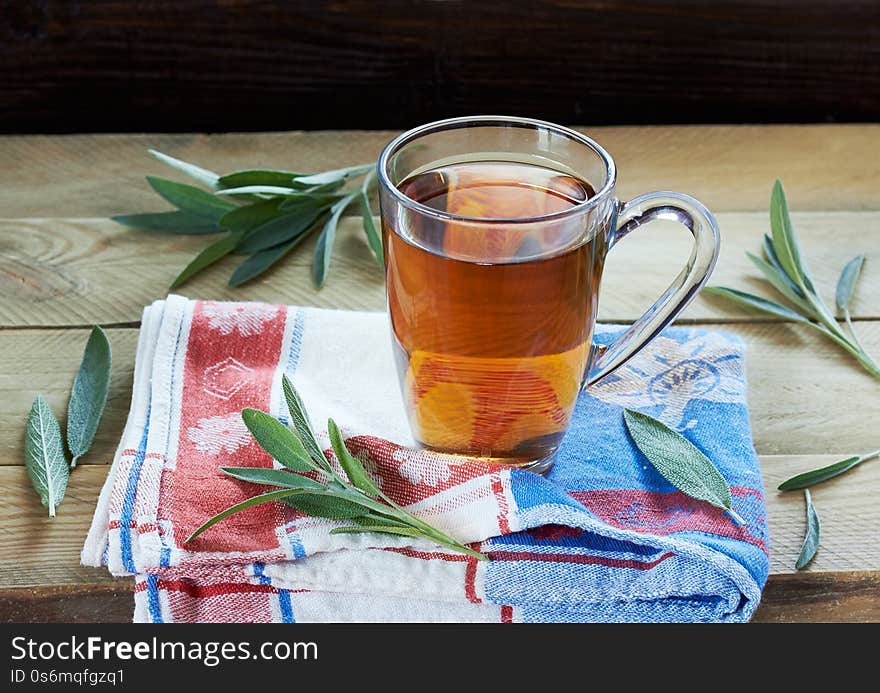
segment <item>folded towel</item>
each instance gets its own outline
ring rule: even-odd
[[[668,329],[627,365],[580,395],[569,431],[548,476],[416,449],[408,428],[393,363],[386,315],[245,303],[203,302],[171,296],[145,309],[137,352],[131,410],[81,557],[85,565],[106,565],[114,575],[136,575],[134,620],[139,622],[452,621],[746,621],[756,608],[768,571],[766,520],[760,472],[749,431],[742,344],[733,336],[696,329]],[[261,408],[286,421],[280,378],[285,372],[299,390],[315,424],[334,417],[348,443],[386,493],[416,515],[487,554],[491,561],[479,561],[420,540],[371,534],[329,535],[335,521],[308,517],[281,503],[266,504],[227,518],[187,545],[182,541],[209,516],[260,491],[259,487],[225,477],[220,466],[273,466],[273,461],[254,441],[239,416],[244,407]],[[747,522],[739,528],[721,510],[689,498],[667,483],[634,447],[625,430],[620,409],[625,406],[649,413],[684,433],[713,460],[731,485],[734,508]],[[599,326],[595,341],[606,344],[620,328]],[[329,451],[325,430],[318,437]]]

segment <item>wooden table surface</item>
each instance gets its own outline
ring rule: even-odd
[[[206,241],[205,237],[164,235],[125,229],[106,219],[111,214],[165,209],[143,180],[144,174],[178,176],[145,153],[151,147],[218,171],[264,167],[320,170],[373,160],[393,132],[326,131],[261,134],[181,135],[21,136],[0,139],[0,410],[0,620],[128,621],[132,612],[131,582],[79,565],[79,551],[128,408],[138,323],[143,305],[165,295],[169,282]],[[747,342],[750,408],[755,445],[763,466],[771,539],[771,574],[756,621],[880,621],[880,462],[874,461],[815,489],[813,496],[823,520],[821,549],[808,570],[793,570],[805,526],[802,495],[776,493],[777,483],[793,473],[880,447],[880,385],[841,351],[809,330],[699,296],[678,322],[734,331]],[[841,267],[858,252],[869,257],[854,303],[855,323],[868,350],[880,356],[880,125],[599,128],[585,129],[615,155],[620,173],[618,192],[623,199],[654,188],[691,192],[717,214],[724,239],[713,283],[754,289],[761,286],[743,251],[757,251],[768,224],[769,191],[776,176],[783,180],[803,248],[829,302]],[[22,448],[26,415],[36,394],[43,393],[60,417],[92,323],[104,325],[114,348],[114,364],[107,410],[92,451],[71,476],[68,492],[55,520],[49,520],[25,477]],[[269,275],[235,291],[225,285],[229,264],[210,271],[183,288],[184,295],[207,299],[256,300],[353,309],[384,309],[383,282],[354,219],[343,222],[327,284],[317,292],[310,280],[311,247],[303,247]],[[676,274],[688,252],[687,235],[662,222],[628,238],[608,258],[600,306],[602,321],[633,321]]]

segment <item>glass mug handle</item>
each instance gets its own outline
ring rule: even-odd
[[[690,196],[674,192],[663,191],[647,193],[636,197],[624,204],[619,210],[616,228],[610,231],[607,251],[636,228],[656,219],[676,220],[691,232],[694,238],[694,245],[688,262],[669,287],[649,309],[609,345],[597,348],[587,373],[586,386],[592,385],[619,367],[644,347],[689,304],[706,282],[714,267],[719,253],[720,235],[716,220],[706,207]]]

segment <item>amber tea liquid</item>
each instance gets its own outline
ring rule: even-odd
[[[525,463],[550,456],[558,447],[569,420],[588,365],[604,254],[605,229],[589,229],[589,215],[561,215],[544,220],[523,221],[565,211],[584,202],[595,193],[588,181],[531,163],[479,161],[450,165],[421,172],[402,181],[397,188],[408,197],[442,214],[392,219],[390,223],[411,225],[394,233],[385,225],[384,234],[389,303],[396,355],[413,432],[419,442],[431,448]],[[466,218],[494,222],[470,224]]]

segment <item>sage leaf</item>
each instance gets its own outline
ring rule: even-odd
[[[234,232],[242,234],[260,226],[280,215],[281,199],[272,199],[261,201],[235,208],[224,215],[220,221],[220,226]]]
[[[112,359],[111,346],[103,330],[98,326],[93,326],[72,389],[68,404],[67,423],[67,444],[72,456],[71,467],[75,467],[78,459],[88,451],[92,443],[105,407],[108,394]]]
[[[216,233],[220,231],[221,227],[219,223],[183,211],[168,211],[170,212],[149,213],[111,216],[111,220],[124,226],[154,231],[187,235],[198,235]]]
[[[747,256],[776,290],[786,298],[808,314],[813,315],[813,308],[802,298],[803,294],[796,289],[789,279],[786,275],[764,260],[749,252],[745,252]]]
[[[162,197],[180,210],[214,223],[219,224],[223,216],[229,211],[235,208],[234,203],[221,199],[215,195],[197,187],[154,176],[147,176],[146,179],[153,189]]]
[[[182,172],[203,184],[211,188],[216,188],[218,184],[219,176],[214,172],[162,153],[156,150],[148,149],[148,152],[153,156],[164,163]]]
[[[239,240],[238,236],[231,234],[206,247],[181,271],[171,284],[169,289],[176,289],[193,277],[233,252],[236,248]]]
[[[711,286],[703,288],[704,292],[730,299],[739,303],[766,313],[794,321],[806,323],[810,322],[807,318],[789,308],[768,299],[731,288],[716,286]]]
[[[764,234],[763,251],[768,263],[776,269],[780,276],[786,278],[793,291],[803,298],[803,293],[792,277],[789,276],[781,264],[774,248],[772,240],[769,235]]]
[[[291,423],[309,456],[315,464],[326,470],[330,470],[330,466],[316,438],[310,419],[300,396],[286,374],[282,375],[282,388],[291,419]]]
[[[255,409],[247,408],[242,411],[242,419],[248,429],[260,445],[271,457],[290,470],[297,472],[305,472],[318,468],[310,458],[307,451],[299,437],[286,426],[269,414]]]
[[[363,226],[368,243],[376,258],[380,266],[384,266],[383,249],[382,241],[377,231],[367,195],[362,191],[359,197],[361,206]]]
[[[785,193],[781,182],[778,178],[774,184],[771,194],[770,213],[772,244],[779,261],[787,273],[799,286],[804,286],[810,293],[815,293],[812,281],[803,259],[791,221]]]
[[[316,174],[297,177],[294,181],[294,185],[298,187],[309,187],[335,183],[347,180],[348,178],[366,173],[374,169],[376,164],[361,165],[331,170]]]
[[[298,194],[285,196],[281,201],[280,208],[285,211],[290,211],[301,210],[308,207],[325,207],[344,198],[346,194],[340,193],[302,192]]]
[[[665,479],[688,496],[706,502],[727,512],[737,524],[744,525],[744,520],[732,509],[730,489],[725,479],[707,456],[686,438],[653,417],[630,409],[624,409],[625,423],[631,437],[638,448]]]
[[[324,485],[310,478],[284,470],[278,469],[246,467],[220,467],[221,471],[232,478],[253,483],[292,489],[296,488],[305,490],[322,491],[327,489]]]
[[[863,255],[859,255],[848,262],[842,271],[836,287],[836,305],[841,313],[848,312],[856,284],[860,275],[865,258]]]
[[[309,233],[301,233],[300,235],[285,243],[253,254],[238,266],[228,281],[229,286],[236,287],[259,276],[268,270],[309,236]]]
[[[304,491],[297,489],[278,489],[280,490],[271,491],[255,496],[232,506],[222,511],[208,520],[199,527],[185,539],[184,543],[188,543],[211,527],[227,517],[252,507],[269,502],[282,501],[296,495],[304,493]]]
[[[852,456],[823,467],[796,475],[784,481],[778,486],[778,490],[784,491],[807,488],[813,486],[842,474],[863,462],[880,456],[880,449],[862,456]]]
[[[336,495],[325,495],[304,494],[285,499],[285,503],[305,514],[313,517],[340,520],[353,518],[364,514],[364,508],[359,504]]]
[[[379,495],[380,491],[359,460],[349,452],[337,426],[333,420],[328,419],[328,432],[332,447],[337,460],[353,485],[371,495]]]
[[[233,188],[226,188],[218,190],[215,194],[217,196],[227,195],[227,196],[250,195],[278,195],[283,196],[288,194],[293,195],[297,194],[299,191],[293,188],[282,186],[256,185]]]
[[[316,287],[320,289],[323,284],[330,265],[332,249],[339,220],[344,210],[352,201],[357,193],[353,193],[336,202],[331,209],[331,215],[324,226],[316,244],[313,268],[313,277]]]
[[[57,419],[48,404],[42,396],[38,396],[31,409],[27,421],[24,451],[26,471],[34,489],[40,497],[43,506],[48,508],[49,517],[55,517],[57,507],[61,502],[65,494],[70,470],[64,451],[60,426]]]
[[[253,169],[232,172],[219,177],[219,184],[224,188],[237,188],[249,186],[259,186],[290,187],[293,179],[304,174],[290,171],[278,170],[265,170]]]
[[[302,213],[294,213],[278,216],[255,228],[246,235],[238,244],[238,250],[245,253],[254,253],[271,248],[290,241],[302,234],[316,222],[321,213],[320,210],[309,210]]]
[[[377,533],[411,537],[425,538],[423,533],[416,529],[412,528],[389,524],[379,524],[375,525],[363,525],[339,527],[331,530],[329,534]]]
[[[806,517],[807,525],[803,544],[795,566],[797,570],[801,570],[807,566],[815,556],[819,547],[820,537],[820,518],[812,502],[810,491],[805,488]]]

